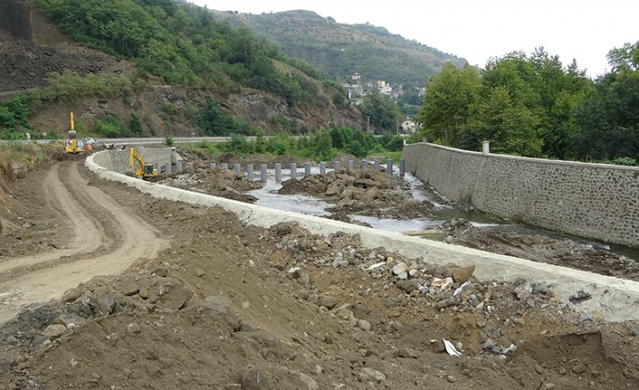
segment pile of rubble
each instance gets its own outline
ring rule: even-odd
[[[433,206],[430,202],[417,200],[411,197],[406,187],[406,183],[396,176],[389,176],[383,172],[378,172],[372,169],[349,170],[344,168],[336,172],[332,171],[325,174],[310,175],[302,179],[285,181],[278,193],[283,194],[302,194],[320,198],[336,205],[326,210],[332,213],[343,216],[350,214],[366,215],[381,218],[413,219],[431,215]]]

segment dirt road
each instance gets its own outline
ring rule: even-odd
[[[136,260],[142,258],[152,259],[167,246],[166,242],[158,238],[155,229],[143,220],[127,211],[126,206],[118,203],[111,197],[98,188],[88,185],[88,181],[79,174],[77,162],[54,165],[48,172],[40,190],[46,197],[46,208],[58,217],[62,234],[67,240],[63,248],[29,256],[0,260],[0,325],[16,315],[21,307],[28,304],[61,297],[64,291],[90,279],[96,275],[120,274]]]

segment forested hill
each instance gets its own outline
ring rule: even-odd
[[[125,136],[130,133],[129,118],[135,123],[135,134],[147,135],[175,134],[225,135],[232,133],[251,133],[259,128],[264,130],[305,132],[338,124],[359,126],[362,118],[357,108],[349,104],[341,87],[333,81],[323,79],[320,72],[304,61],[284,55],[276,45],[258,37],[246,28],[236,28],[214,16],[208,9],[173,0],[0,0],[0,96],[21,93],[8,102],[0,102],[0,138],[13,138],[51,122],[51,117],[38,123],[33,119],[51,105],[60,105],[59,111],[75,110],[80,128],[97,131],[97,136]],[[60,115],[54,117],[68,118],[68,114]]]
[[[311,11],[296,10],[284,12],[255,15],[228,11],[213,11],[218,18],[229,21],[234,26],[246,26],[256,33],[275,42],[285,54],[303,59],[330,77],[347,78],[356,71],[369,80],[384,80],[391,83],[423,87],[430,76],[439,72],[445,63],[450,62],[460,66],[464,66],[465,60],[430,47],[389,32],[384,28],[366,24],[351,25],[338,23],[331,18],[324,18]]]

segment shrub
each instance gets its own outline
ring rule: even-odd
[[[629,157],[618,157],[609,162],[612,164],[626,166],[635,166],[639,165],[636,159]]]
[[[116,116],[112,115],[107,115],[100,119],[96,119],[95,123],[95,127],[96,133],[100,135],[105,138],[123,138],[131,136],[129,128],[120,121]]]
[[[277,155],[282,155],[290,153],[292,144],[291,139],[288,133],[279,133],[269,139],[267,143],[267,152]]]
[[[246,136],[239,134],[233,133],[235,134],[231,134],[231,140],[225,144],[225,151],[231,153],[242,155],[246,155],[254,152],[253,143],[247,142]]]

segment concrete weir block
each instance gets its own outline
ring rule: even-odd
[[[111,171],[95,163],[94,158],[100,152],[87,158],[85,164],[88,168],[102,178],[122,183],[159,199],[165,199],[209,207],[219,206],[235,214],[239,220],[253,225],[267,228],[280,222],[296,222],[302,227],[314,234],[327,235],[339,232],[350,234],[359,234],[363,246],[370,248],[385,247],[387,251],[422,260],[430,264],[445,265],[452,259],[461,266],[475,264],[475,277],[481,280],[512,281],[520,277],[546,285],[564,302],[569,303],[569,297],[580,291],[591,294],[592,298],[574,306],[578,309],[609,321],[639,320],[639,282],[600,275],[578,270],[501,255],[453,245],[406,236],[395,232],[388,232],[319,217],[272,209],[200,193],[192,192],[134,178]]]

